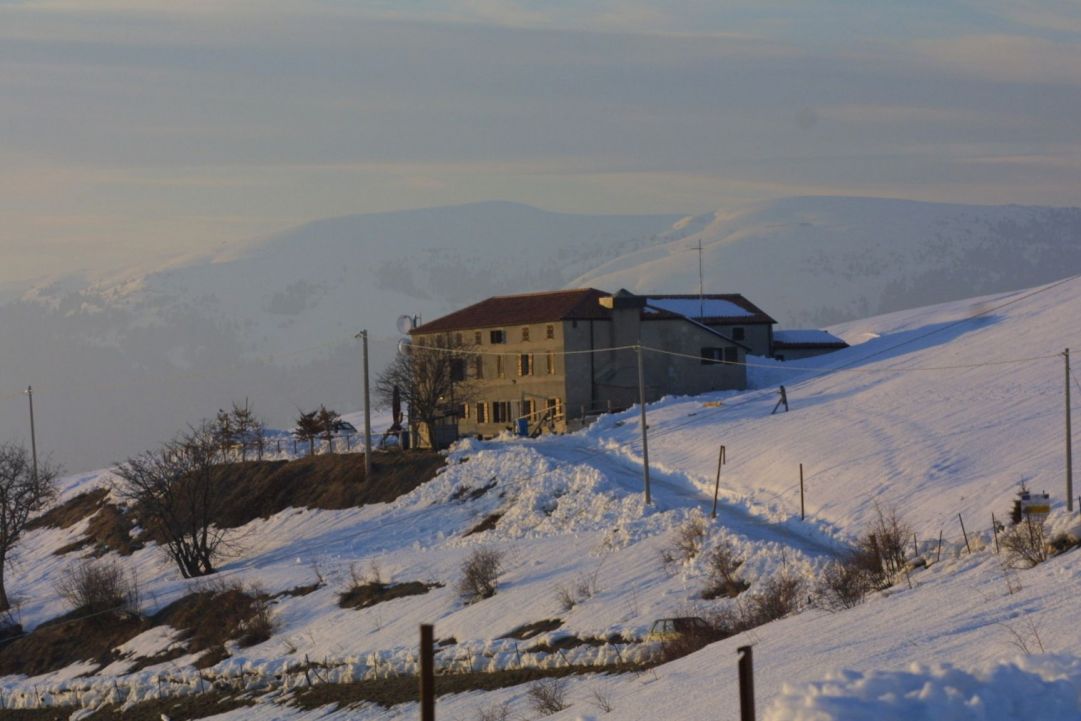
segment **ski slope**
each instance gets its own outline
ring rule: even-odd
[[[549,719],[603,718],[591,699],[597,690],[612,700],[614,719],[692,719],[736,715],[736,647],[754,644],[760,714],[769,721],[875,718],[1077,718],[1081,680],[1075,607],[1081,591],[1081,553],[1068,553],[1006,581],[1000,557],[991,552],[990,515],[1005,516],[1020,480],[1055,497],[1055,530],[1080,530],[1064,510],[1063,347],[1081,347],[1081,279],[1022,291],[876,317],[830,328],[853,346],[825,357],[787,363],[752,360],[752,390],[663,399],[647,407],[654,504],[643,504],[638,408],[605,417],[581,433],[558,437],[461,442],[448,456],[448,466],[436,479],[391,503],[338,511],[290,510],[237,530],[238,554],[222,566],[222,575],[255,583],[273,593],[325,577],[326,586],[307,596],[283,599],[273,608],[279,630],[269,642],[233,652],[213,673],[269,678],[308,657],[327,659],[336,679],[364,678],[373,668],[413,669],[417,624],[434,622],[437,637],[457,640],[448,653],[492,670],[512,666],[518,649],[502,636],[520,624],[558,617],[563,625],[551,635],[643,636],[654,618],[714,612],[732,601],[701,601],[705,570],[697,559],[672,568],[659,560],[681,523],[710,513],[719,444],[726,446],[718,515],[706,547],[729,542],[745,560],[741,574],[753,587],[783,569],[812,579],[882,507],[896,507],[916,531],[920,553],[932,557],[942,533],[941,560],[855,609],[833,614],[813,609],[723,641],[641,676],[575,678],[569,685],[570,708]],[[33,626],[66,611],[51,587],[71,558],[52,555],[81,529],[36,531],[26,538],[8,583],[23,599],[23,625]],[[132,699],[154,697],[158,676],[190,673],[183,658],[129,675],[123,662],[80,679],[87,667],[74,667],[43,677],[1,679],[0,688],[10,700],[31,688],[104,699],[119,680]],[[354,567],[362,571],[375,562],[384,580],[443,582],[430,593],[360,610],[339,609],[336,602]],[[498,548],[505,556],[497,596],[472,605],[463,605],[454,588],[461,562],[477,547]],[[150,612],[191,590],[152,547],[123,560],[136,569]],[[301,712],[266,701],[217,718],[415,719],[416,706]],[[506,702],[517,716],[532,718],[524,687],[440,699],[440,716],[472,720],[483,708]],[[569,610],[560,607],[557,591],[591,579],[596,591]],[[64,478],[65,497],[110,480],[106,470]],[[617,649],[586,646],[569,651],[571,662],[598,663]],[[156,629],[131,644],[146,653],[170,641]],[[798,464],[804,463],[808,518],[799,519]],[[493,530],[465,536],[481,519],[495,512],[504,514]],[[781,383],[786,385],[791,411],[771,414]],[[525,661],[545,666],[564,662],[540,652]],[[964,518],[973,552],[967,553],[957,516]],[[627,643],[619,654],[645,654],[643,644]],[[477,499],[462,500],[461,490],[487,488]],[[1081,386],[1075,386],[1074,411],[1081,405]]]

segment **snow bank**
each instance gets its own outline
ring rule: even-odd
[[[923,719],[939,721],[1013,721],[1017,719],[1039,719],[1043,721],[1074,721],[1081,716],[1081,659],[1063,656],[1041,656],[991,664],[973,671],[964,671],[946,663],[930,667],[914,664],[905,672],[867,672],[845,671],[800,688],[785,687],[781,695],[767,710],[764,721],[853,721],[873,718],[877,721],[917,721]]]

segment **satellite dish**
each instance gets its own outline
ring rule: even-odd
[[[397,328],[400,333],[405,334],[407,333],[415,327],[413,317],[406,315],[401,315],[397,320]]]
[[[398,345],[398,354],[404,354],[408,353],[411,347],[412,343],[410,338],[406,337],[399,340]]]

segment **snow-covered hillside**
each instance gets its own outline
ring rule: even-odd
[[[656,617],[716,612],[740,601],[701,599],[706,572],[702,558],[668,565],[660,559],[687,518],[708,516],[720,443],[727,447],[718,515],[705,546],[729,543],[745,561],[740,573],[754,591],[783,570],[809,580],[875,516],[877,506],[897,509],[913,527],[920,552],[932,565],[854,609],[831,613],[813,608],[723,641],[642,675],[576,677],[567,688],[571,706],[550,719],[604,718],[597,695],[609,699],[615,719],[699,719],[737,712],[736,647],[754,643],[759,701],[765,719],[1077,719],[1081,678],[1075,605],[1081,590],[1081,552],[1069,552],[1031,570],[1007,571],[992,550],[991,513],[1004,516],[1021,481],[1056,498],[1052,520],[1057,530],[1078,529],[1064,511],[1063,347],[1081,348],[1081,278],[1046,286],[861,320],[831,328],[854,347],[804,362],[754,364],[754,390],[664,399],[648,407],[654,506],[642,504],[638,409],[604,417],[585,431],[570,436],[463,443],[451,453],[444,473],[392,503],[340,511],[287,511],[238,529],[241,551],[221,572],[277,593],[324,577],[327,585],[306,596],[282,597],[272,609],[279,628],[270,641],[232,652],[212,673],[243,678],[254,686],[308,657],[326,660],[336,680],[415,668],[416,624],[434,621],[438,638],[454,638],[441,654],[443,661],[490,669],[532,664],[595,663],[647,653],[639,639]],[[195,686],[188,656],[128,676],[124,662],[77,680],[85,666],[43,677],[2,679],[6,699],[35,704],[29,690],[51,688],[59,699],[103,700],[119,686],[133,699]],[[73,555],[52,555],[82,529],[40,530],[27,537],[8,584],[24,597],[23,622],[32,627],[65,611],[51,588]],[[386,580],[445,584],[427,593],[359,610],[339,608],[336,601],[353,568],[366,569],[374,562]],[[494,597],[465,606],[454,589],[461,563],[476,548],[497,548],[505,554],[500,589]],[[275,705],[269,700],[215,718],[413,719],[416,705],[309,712]],[[129,558],[152,611],[191,589],[152,547]],[[524,687],[440,699],[441,717],[469,719],[504,701],[515,715],[533,717]],[[559,627],[531,643],[574,636],[623,639],[569,650],[566,658],[501,637],[522,624],[558,618]],[[65,479],[66,497],[108,480],[104,470]],[[150,653],[170,642],[157,630],[131,646]],[[805,467],[808,518],[799,519],[798,465]],[[791,411],[771,415],[779,383],[786,384]],[[560,600],[560,589],[588,588],[569,609]],[[466,535],[481,519],[503,514],[490,530]],[[961,513],[969,535],[969,554],[957,518]]]
[[[1081,272],[1081,210],[1074,208],[958,205],[856,197],[802,197],[781,199],[734,210],[721,210],[682,221],[677,238],[615,258],[578,276],[570,285],[639,291],[695,292],[698,288],[697,243],[702,242],[706,292],[742,292],[784,324],[816,326],[936,303],[1032,286]]]

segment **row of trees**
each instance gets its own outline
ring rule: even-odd
[[[301,411],[295,422],[294,434],[298,439],[309,443],[309,453],[314,455],[316,439],[321,438],[327,440],[329,449],[333,452],[333,437],[342,427],[342,422],[340,414],[333,410],[329,409],[323,404],[318,409],[308,412]]]

